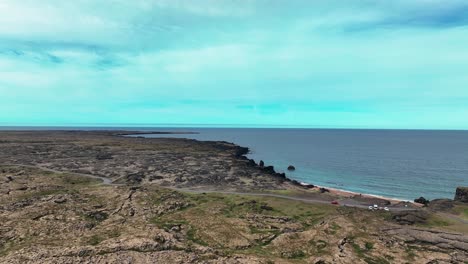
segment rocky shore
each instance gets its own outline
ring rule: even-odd
[[[0,217],[0,263],[216,263],[462,263],[468,256],[468,207],[463,201],[463,189],[459,201],[432,201],[424,208],[403,203],[304,184],[287,178],[263,162],[256,163],[245,157],[249,149],[226,142],[202,142],[193,140],[160,138],[154,139],[121,137],[134,131],[2,131],[0,135]],[[391,212],[366,209],[369,204],[391,207]]]

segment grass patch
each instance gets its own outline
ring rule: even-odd
[[[453,212],[460,216],[461,217],[466,220],[468,220],[468,206],[462,205],[457,205],[453,208]]]
[[[386,259],[382,257],[369,257],[367,256],[363,258],[364,261],[369,264],[390,264],[390,262]]]
[[[365,245],[366,250],[369,251],[373,249],[374,248],[374,244],[371,242],[366,242]]]
[[[98,235],[94,235],[92,236],[87,240],[87,244],[90,245],[95,246],[99,244],[106,239],[104,239],[104,238]]]
[[[436,215],[432,215],[427,221],[425,224],[421,224],[422,226],[431,227],[446,227],[451,225],[451,221],[447,219],[445,219],[441,217]]]
[[[306,257],[306,253],[304,251],[300,250],[295,250],[297,251],[293,251],[288,257],[290,259],[302,259]]]
[[[414,251],[414,248],[410,246],[408,246],[405,250],[406,254],[405,258],[410,261],[414,261],[416,259],[417,255]]]
[[[35,191],[31,192],[27,192],[23,194],[18,195],[16,198],[18,200],[28,199],[33,198],[39,198],[50,195],[65,194],[69,192],[70,192],[70,190],[62,189],[47,189],[45,190]]]
[[[187,239],[193,242],[194,243],[205,246],[207,246],[209,245],[198,236],[197,235],[197,229],[192,226],[190,226],[187,232]]]

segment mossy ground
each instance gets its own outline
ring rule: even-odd
[[[422,249],[408,247],[398,254],[385,248],[376,234],[378,228],[391,219],[387,212],[372,212],[355,208],[339,207],[333,205],[309,203],[276,197],[214,193],[191,193],[162,188],[151,184],[135,188],[124,186],[119,187],[102,185],[99,180],[68,174],[25,170],[25,175],[16,176],[10,187],[21,186],[28,183],[32,187],[22,191],[16,191],[7,199],[3,196],[2,203],[9,206],[26,201],[32,201],[38,205],[26,205],[25,209],[11,209],[13,214],[18,214],[18,223],[14,223],[6,215],[1,218],[17,233],[23,232],[22,237],[15,235],[0,245],[0,256],[6,256],[12,252],[35,247],[51,248],[79,246],[103,249],[95,254],[102,254],[112,251],[110,244],[121,245],[122,241],[137,238],[155,240],[159,233],[171,234],[178,241],[171,247],[186,252],[194,252],[201,247],[209,248],[220,257],[249,256],[261,258],[266,263],[309,263],[311,259],[336,255],[341,240],[347,238],[346,251],[348,256],[360,259],[371,264],[386,264],[403,256],[410,262],[418,257]],[[443,216],[433,215],[424,226],[434,228],[459,228],[457,224]],[[466,214],[465,208],[461,205],[454,209],[460,217]],[[201,254],[200,259],[211,259],[213,254]],[[136,248],[131,250],[146,252],[147,248]],[[65,197],[68,201],[55,203],[61,197]],[[276,193],[288,195],[284,190]],[[83,231],[74,231],[77,226]],[[133,209],[137,215],[130,214]]]

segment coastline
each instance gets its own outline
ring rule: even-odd
[[[402,199],[394,198],[366,193],[359,193],[341,189],[331,188],[324,186],[320,186],[316,185],[317,188],[325,188],[327,189],[333,194],[347,198],[352,198],[356,196],[361,196],[367,198],[375,198],[387,200],[391,202],[392,204],[395,203],[407,202],[410,203],[415,204],[414,201]]]
[[[407,199],[390,197],[367,193],[361,193],[348,190],[329,187],[328,186],[318,185],[312,183],[300,182],[287,176],[287,173],[279,173],[275,171],[274,166],[261,166],[254,160],[247,157],[250,152],[250,148],[238,145],[237,143],[218,140],[200,140],[188,138],[182,138],[188,140],[192,140],[200,142],[208,142],[224,144],[231,144],[237,149],[236,154],[237,158],[244,160],[249,160],[249,165],[250,165],[270,174],[274,177],[280,177],[294,185],[305,190],[311,190],[320,191],[321,188],[325,189],[334,195],[344,198],[352,198],[356,196],[372,199],[380,199],[389,201],[392,204],[396,204],[404,202],[408,203],[417,204],[413,201]],[[150,138],[152,137],[145,137],[145,135],[183,134],[198,134],[198,132],[160,132],[156,131],[150,132],[144,132],[132,133],[129,131],[125,133],[115,133],[114,136]],[[258,162],[264,162],[262,160]]]

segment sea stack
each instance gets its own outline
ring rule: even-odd
[[[456,192],[454,199],[456,201],[462,202],[464,203],[468,203],[468,187],[457,187]]]
[[[264,161],[262,160],[260,160],[259,165],[262,169],[264,166]]]
[[[293,171],[297,168],[293,167],[295,166],[289,165],[287,169],[289,170],[287,171]]]

